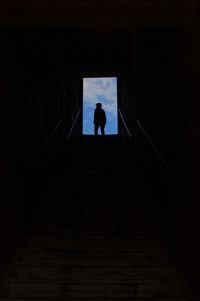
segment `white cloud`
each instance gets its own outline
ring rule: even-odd
[[[116,116],[117,112],[117,103],[116,78],[84,78],[83,85],[83,89],[84,93],[83,97],[85,106],[86,105],[92,109],[93,108],[94,110],[96,102],[101,102],[106,112]]]

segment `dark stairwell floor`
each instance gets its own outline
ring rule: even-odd
[[[4,293],[0,300],[9,301],[32,301],[97,300],[176,301],[188,301],[184,289],[184,283],[170,252],[161,231],[152,207],[152,200],[145,186],[141,181],[136,171],[130,170],[127,162],[118,136],[106,136],[102,137],[84,136],[82,142],[76,170],[68,181],[68,167],[64,165],[61,174],[49,174],[49,181],[44,194],[37,196],[41,203],[34,223],[31,232],[27,237],[16,260],[12,265],[11,271],[6,283]]]

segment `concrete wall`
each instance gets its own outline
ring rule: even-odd
[[[121,59],[121,63],[120,67],[118,71],[119,74],[118,79],[118,88],[119,108],[123,115],[126,124],[131,134],[133,137],[135,133],[136,121],[136,99],[135,95],[136,81],[136,31],[134,30],[128,33],[127,40],[125,47],[125,54]],[[119,115],[119,131],[123,136],[127,136],[127,132],[121,119]]]
[[[80,78],[79,73],[74,65],[73,48],[67,45],[71,45],[71,40],[63,36],[62,32],[54,31],[12,31],[1,31],[0,34],[0,141],[1,145],[0,152],[0,189],[1,193],[0,208],[0,239],[1,243],[0,256],[0,278],[14,255],[19,242],[30,226],[34,207],[37,206],[37,198],[35,192],[40,193],[40,186],[36,187],[34,182],[28,173],[28,169],[24,170],[23,160],[29,157],[46,138],[54,128],[59,120],[63,120],[63,131],[62,136],[66,137],[71,125],[79,104],[80,87],[78,79]]]
[[[2,137],[1,142],[3,154],[0,157],[5,167],[1,169],[0,182],[0,188],[3,189],[5,177],[13,162],[20,157],[25,155],[27,152],[31,152],[37,144],[41,142],[56,123],[58,119],[57,113],[58,95],[58,69],[57,58],[58,54],[53,42],[48,36],[38,36],[32,32],[21,32],[10,31],[6,32],[1,32],[1,51],[3,52],[1,56],[1,112],[2,116],[1,133]]]
[[[184,273],[190,289],[199,301],[199,277],[200,263],[199,259],[200,245],[198,237],[200,233],[200,225],[199,221],[200,211],[199,201],[200,197],[199,183],[200,171],[199,159],[200,143],[200,131],[199,116],[200,112],[199,101],[200,92],[199,88],[200,66],[199,54],[200,52],[200,46],[199,39],[200,27],[197,21],[193,28],[186,30],[148,30],[138,31],[137,44],[137,60],[138,58],[137,78],[138,102],[139,104],[138,117],[147,132],[154,142],[169,166],[179,180],[183,188],[191,199],[187,200],[174,183],[168,173],[167,173],[148,143],[143,141],[143,157],[148,158],[149,162],[145,161],[147,174],[151,183],[157,191],[158,207],[162,222],[166,221],[165,230],[168,233],[176,252],[181,268]]]
[[[59,120],[63,120],[64,129],[67,132],[71,126],[76,113],[80,104],[80,97],[79,84],[80,76],[74,63],[76,59],[74,52],[74,48],[72,37],[68,35],[64,36],[61,31],[37,31],[32,30],[16,31],[11,31],[0,32],[1,54],[0,60],[1,102],[1,125],[0,130],[2,147],[0,159],[3,167],[0,172],[0,190],[3,189],[5,180],[14,162],[25,155],[31,154],[35,149],[47,136],[54,128]]]

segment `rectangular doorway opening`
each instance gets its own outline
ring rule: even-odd
[[[94,111],[96,108],[96,104],[98,103],[102,104],[102,108],[105,112],[106,116],[105,135],[118,135],[118,114],[117,91],[117,77],[84,77],[83,80],[83,135],[94,135]],[[100,127],[98,130],[98,134],[101,134]]]

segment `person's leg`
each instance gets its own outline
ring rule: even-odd
[[[105,133],[104,129],[105,125],[101,125],[101,132],[103,136]]]
[[[98,129],[99,125],[95,124],[95,134],[97,137],[98,133]]]

